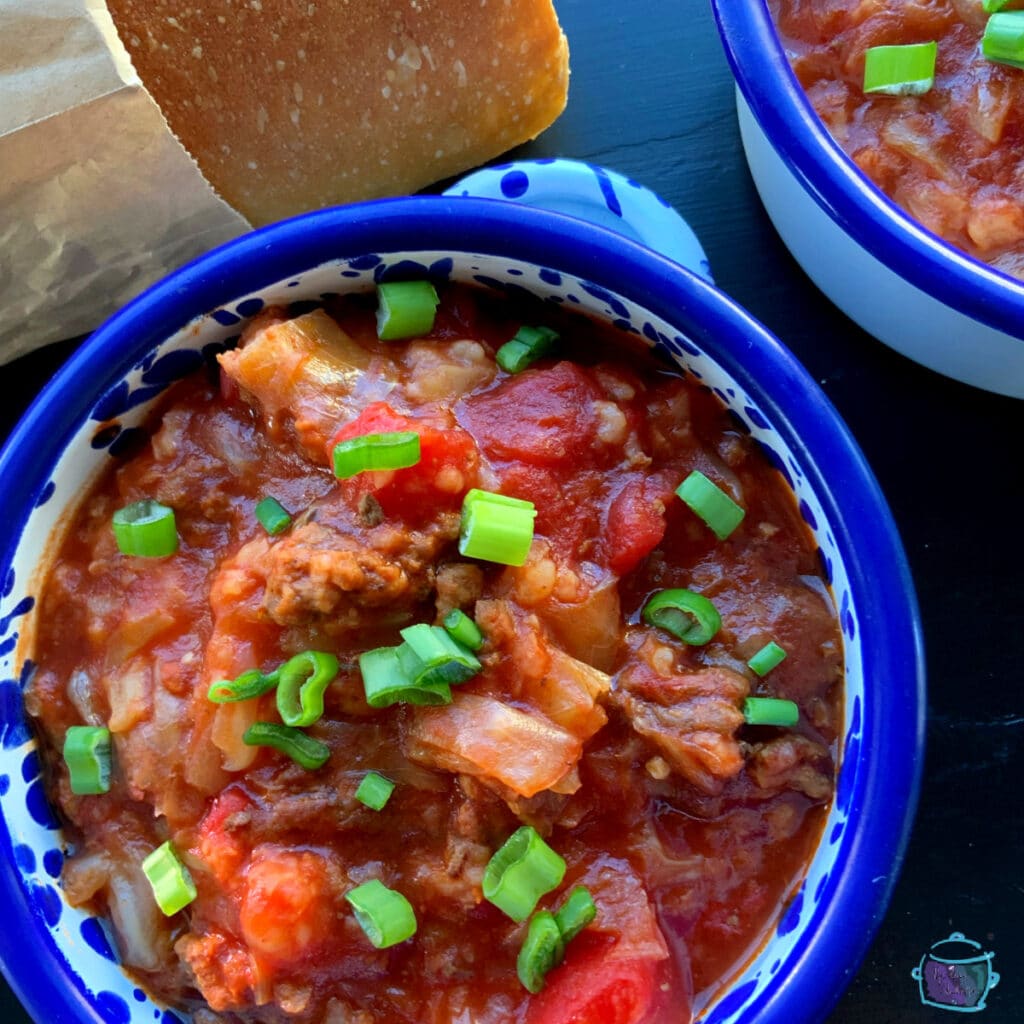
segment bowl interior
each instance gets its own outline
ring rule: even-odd
[[[845,644],[845,720],[838,790],[814,858],[760,953],[702,1012],[705,1023],[812,1019],[834,999],[882,915],[916,800],[922,712],[920,640],[912,589],[891,519],[861,456],[816,386],[776,341],[705,283],[648,252],[587,225],[531,210],[501,210],[509,204],[422,199],[383,204],[386,215],[434,218],[438,248],[367,246],[351,209],[293,221],[224,247],[152,291],[100,331],[35,404],[0,460],[5,479],[17,480],[7,508],[15,523],[0,570],[4,583],[0,600],[0,807],[0,885],[13,923],[0,940],[0,957],[17,992],[36,1019],[132,1022],[178,1019],[153,1003],[119,970],[106,924],[64,904],[57,881],[63,860],[61,831],[45,800],[36,746],[21,706],[21,691],[33,668],[19,663],[17,645],[31,626],[36,575],[49,537],[102,466],[131,440],[155,395],[235,340],[244,321],[268,304],[314,302],[331,293],[367,289],[388,276],[429,275],[534,295],[579,309],[643,338],[715,392],[791,484],[831,582]],[[244,273],[237,268],[246,251],[279,253]],[[67,425],[40,437],[37,428],[59,409]],[[239,281],[262,273],[267,283],[242,291]],[[508,232],[529,237],[512,256]],[[475,213],[467,246],[464,211]],[[348,243],[331,242],[347,227]],[[346,255],[322,260],[332,248]]]

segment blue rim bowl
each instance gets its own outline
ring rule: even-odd
[[[1010,350],[1016,366],[1023,365],[1024,331],[1024,282],[977,260],[930,232],[882,193],[846,155],[817,116],[789,64],[765,0],[711,0],[724,48],[739,90],[757,124],[790,173],[822,211],[859,246],[909,284],[941,304],[1019,343]],[[1009,384],[1011,394],[1024,394],[1024,380]],[[839,302],[848,314],[859,320],[858,312]],[[978,345],[978,358],[986,358],[984,342]],[[944,366],[922,362],[946,373]],[[889,337],[881,339],[899,349]],[[878,298],[867,295],[868,303]]]
[[[61,863],[60,832],[43,799],[37,753],[21,707],[21,689],[32,667],[15,661],[19,632],[30,631],[32,571],[43,557],[46,533],[108,455],[97,449],[97,425],[122,416],[127,424],[172,377],[196,366],[196,349],[225,336],[266,302],[319,297],[328,278],[337,287],[366,287],[386,274],[422,270],[575,304],[635,332],[677,359],[718,393],[792,483],[830,571],[846,644],[848,684],[838,792],[816,854],[761,952],[700,1014],[706,1024],[790,1024],[823,1018],[853,973],[884,913],[906,845],[916,804],[923,746],[924,678],[920,623],[907,563],[890,512],[855,442],[820,389],[780,342],[706,281],[641,246],[581,220],[496,200],[415,196],[312,213],[244,236],[195,261],[154,286],[97,330],[36,399],[0,454],[0,473],[7,491],[0,555],[0,807],[0,890],[7,920],[0,932],[0,960],[15,991],[36,1020],[93,1024],[177,1019],[149,1002],[111,963],[109,941],[96,921],[64,905],[55,884]]]

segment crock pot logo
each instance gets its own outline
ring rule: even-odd
[[[999,983],[999,974],[993,971],[991,963],[995,953],[982,951],[981,944],[968,939],[962,933],[954,932],[946,939],[934,943],[910,974],[918,982],[922,1004],[958,1012],[977,1012],[985,1009],[985,997]]]

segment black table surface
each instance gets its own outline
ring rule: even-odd
[[[522,158],[565,156],[600,164],[633,177],[667,198],[690,222],[706,249],[718,285],[771,329],[798,356],[843,416],[875,471],[901,532],[920,600],[928,666],[928,721],[924,781],[915,828],[889,911],[852,982],[828,1018],[830,1024],[952,1022],[949,1011],[922,1005],[910,973],[931,945],[958,931],[995,953],[993,967],[1002,977],[980,1019],[989,1024],[1024,1021],[1024,817],[1019,786],[1024,770],[1024,645],[1020,526],[1024,495],[1024,402],[982,392],[919,367],[864,333],[820,294],[784,248],[763,211],[743,158],[735,121],[733,84],[706,0],[555,0],[571,49],[571,90],[567,112],[541,138],[511,155]],[[0,432],[5,436],[24,407],[76,344],[67,341],[0,369]],[[0,995],[0,1024],[30,1024],[15,998],[4,985]]]

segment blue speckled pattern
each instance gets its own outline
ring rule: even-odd
[[[710,265],[698,238],[683,217],[661,197],[636,181],[609,169],[580,161],[550,158],[487,167],[459,180],[445,194],[516,202],[581,218],[621,234],[648,247],[713,282]]]
[[[861,758],[866,703],[883,699],[864,685],[870,656],[862,649],[861,602],[881,600],[863,567],[855,568],[859,590],[851,585],[850,525],[837,521],[837,501],[824,481],[827,470],[787,440],[794,428],[773,426],[802,410],[802,401],[777,407],[745,377],[752,355],[746,340],[735,340],[712,352],[707,339],[717,336],[710,325],[701,337],[613,289],[624,267],[614,266],[601,282],[568,271],[552,251],[550,264],[482,253],[407,249],[391,251],[382,248],[300,269],[290,266],[278,280],[228,300],[189,321],[137,360],[79,415],[77,426],[60,442],[17,508],[25,521],[19,544],[7,537],[0,614],[0,877],[24,935],[26,950],[8,946],[3,953],[16,986],[40,1022],[73,1005],[76,1021],[140,1024],[179,1019],[153,1003],[119,970],[106,924],[63,904],[58,888],[62,835],[44,800],[37,753],[21,705],[21,692],[33,670],[32,662],[18,663],[14,646],[30,624],[34,601],[30,589],[37,556],[60,519],[106,459],[117,454],[118,439],[139,428],[149,404],[166,386],[236,341],[243,321],[269,304],[314,301],[343,290],[366,290],[393,276],[423,276],[481,283],[514,296],[525,291],[553,304],[567,303],[626,330],[668,356],[721,397],[739,425],[757,441],[790,482],[827,566],[845,638],[846,722],[839,790],[813,861],[763,951],[699,1015],[703,1024],[798,1020],[788,1013],[782,982],[811,945],[852,942],[847,936],[820,938],[840,879],[855,883],[865,923],[880,915],[889,883],[870,852],[858,861],[860,797],[880,767]],[[898,853],[914,797],[910,791],[874,844],[889,867]],[[865,472],[841,427],[825,424],[832,453],[853,474]],[[39,971],[40,957],[54,957],[67,984],[77,989],[78,997],[65,1000],[41,979],[57,970]],[[886,544],[894,541],[887,512],[876,494],[864,494],[872,531],[880,521]],[[402,201],[441,219],[454,202],[436,198]],[[779,348],[760,357],[797,381],[801,372]],[[701,303],[727,302],[689,276],[678,287],[695,289]],[[722,335],[753,332],[737,312],[722,319]],[[478,217],[505,227],[503,212],[489,213],[482,203]],[[869,923],[852,924],[862,953]],[[857,872],[876,873],[877,896]],[[601,231],[585,241],[615,247]],[[908,591],[905,613],[914,628],[913,597]],[[540,226],[545,215],[527,211],[527,221]],[[804,991],[823,980],[804,974]],[[901,673],[893,658],[885,683]],[[835,415],[821,399],[818,418]],[[899,564],[879,571],[881,577],[901,572]],[[524,183],[514,177],[505,186],[516,192]],[[676,309],[675,294],[663,307]],[[830,964],[838,978],[844,965]],[[728,345],[742,352],[738,363]]]

